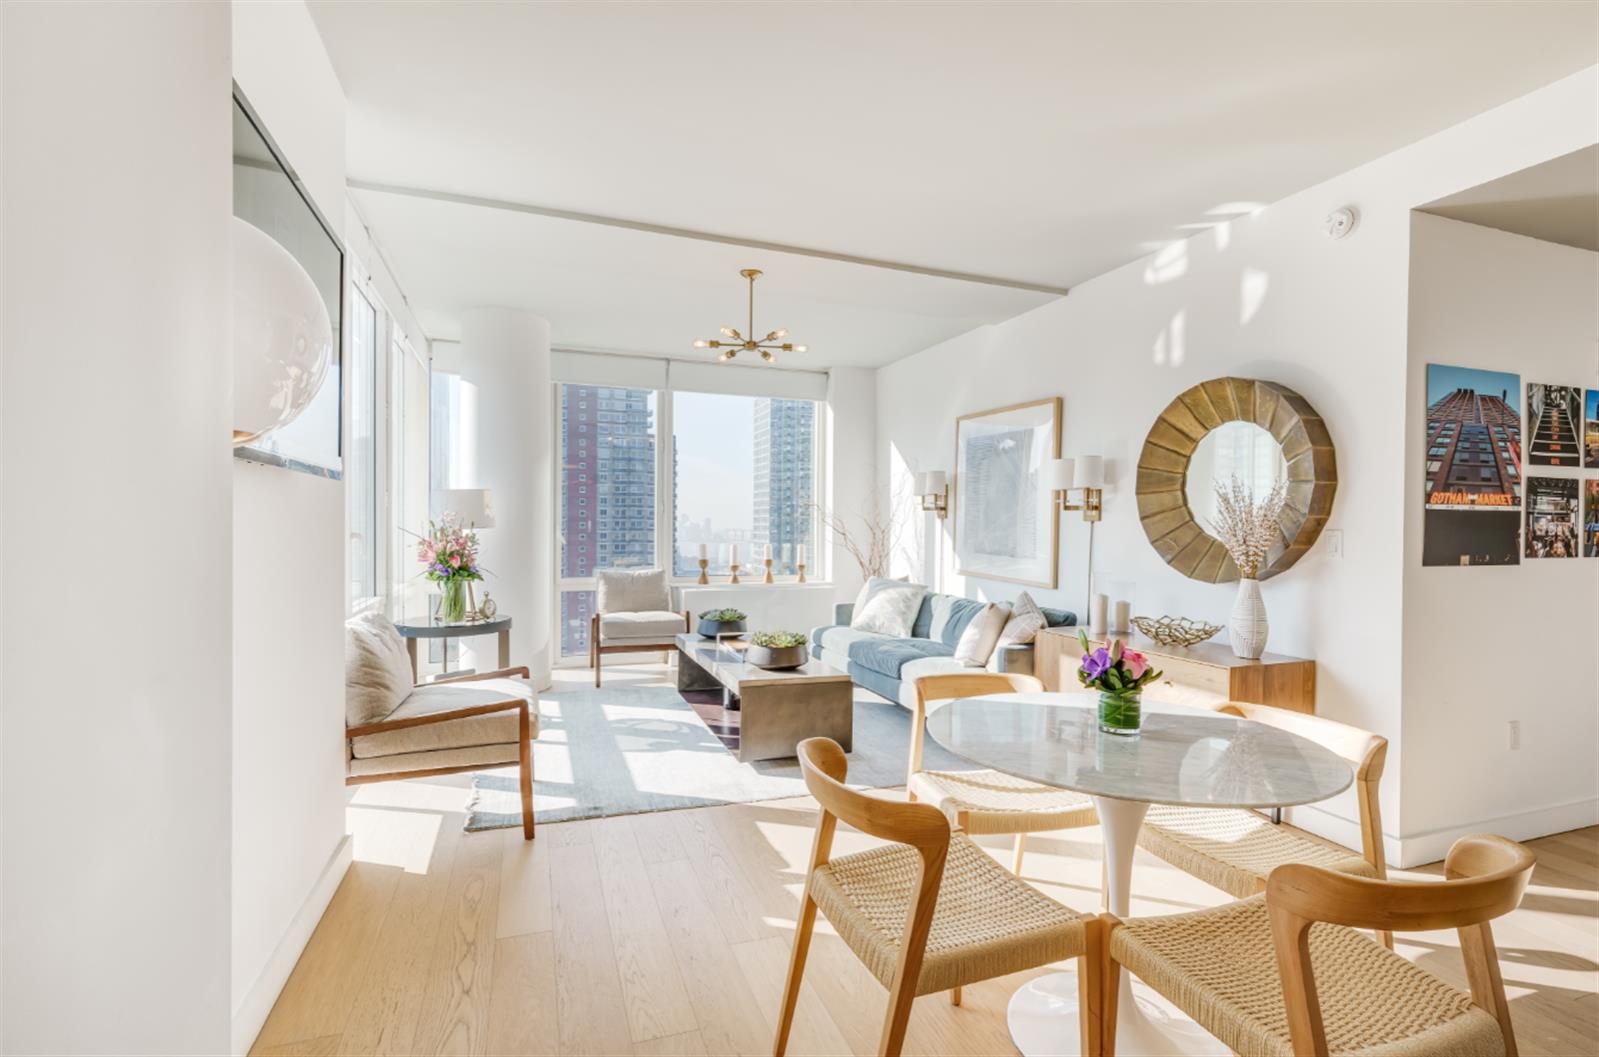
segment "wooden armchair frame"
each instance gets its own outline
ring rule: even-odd
[[[647,639],[635,641],[614,642],[608,645],[601,644],[601,614],[597,610],[591,617],[589,658],[594,671],[596,689],[601,686],[601,659],[604,654],[650,652],[675,649],[675,640],[659,642]],[[690,612],[686,610],[682,612],[685,633],[691,631],[693,627]]]
[[[1498,1021],[1507,1057],[1517,1057],[1518,1052],[1490,921],[1517,908],[1537,860],[1521,845],[1497,836],[1479,835],[1459,839],[1447,855],[1443,883],[1374,880],[1298,864],[1279,866],[1269,878],[1266,896],[1274,948],[1282,980],[1291,1037],[1295,1054],[1326,1054],[1328,1047],[1310,958],[1309,934],[1312,923],[1325,922],[1386,932],[1457,928],[1472,999]]]
[[[524,699],[508,699],[501,701],[397,720],[383,721],[346,728],[347,752],[350,740],[358,737],[514,710],[519,714],[519,778],[524,839],[533,841],[535,834],[532,787],[533,773],[530,703]],[[481,764],[468,765],[346,777],[346,786],[468,772],[484,769]],[[488,672],[448,676],[423,685],[429,686],[516,676],[530,678],[529,668],[522,666]]]

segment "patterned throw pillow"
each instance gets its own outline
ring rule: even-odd
[[[984,610],[972,619],[963,632],[955,648],[954,659],[968,667],[981,667],[986,665],[1012,612],[1007,604],[989,604]]]
[[[873,578],[867,584],[864,604],[860,604],[852,614],[850,628],[894,637],[909,637],[916,617],[927,591],[926,586],[902,581]]]
[[[996,651],[1008,646],[1034,643],[1036,633],[1046,627],[1048,622],[1043,612],[1029,594],[1025,591],[1020,594],[1012,605],[1009,619],[1001,633],[995,648]]]

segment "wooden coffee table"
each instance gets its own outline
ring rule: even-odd
[[[721,690],[727,708],[740,710],[738,759],[742,762],[793,757],[799,742],[810,737],[830,737],[847,752],[852,750],[853,714],[853,688],[850,678],[814,660],[792,670],[767,670],[743,661],[744,642],[732,640],[717,642],[689,632],[676,635],[678,657],[677,686],[679,690]]]

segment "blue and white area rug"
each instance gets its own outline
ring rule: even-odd
[[[797,760],[791,758],[746,764],[738,762],[679,692],[668,687],[608,688],[547,693],[540,700],[540,734],[534,744],[535,818],[541,823],[801,796],[806,792]],[[911,720],[908,711],[857,688],[848,782],[859,789],[901,786],[906,776]],[[477,773],[465,829],[472,831],[520,826],[517,770],[513,767]],[[973,765],[926,738],[923,765],[929,769],[970,769]]]

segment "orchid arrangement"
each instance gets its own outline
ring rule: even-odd
[[[1078,635],[1083,654],[1078,676],[1082,685],[1108,694],[1123,695],[1138,692],[1147,684],[1161,677],[1163,672],[1154,669],[1144,654],[1126,647],[1120,639],[1113,640],[1108,646],[1091,649],[1086,634],[1080,629]]]
[[[435,582],[465,581],[483,580],[483,575],[478,565],[478,540],[474,525],[463,525],[457,514],[447,512],[436,522],[429,521],[427,534],[420,539],[418,546],[418,560],[424,567],[423,576]]]

